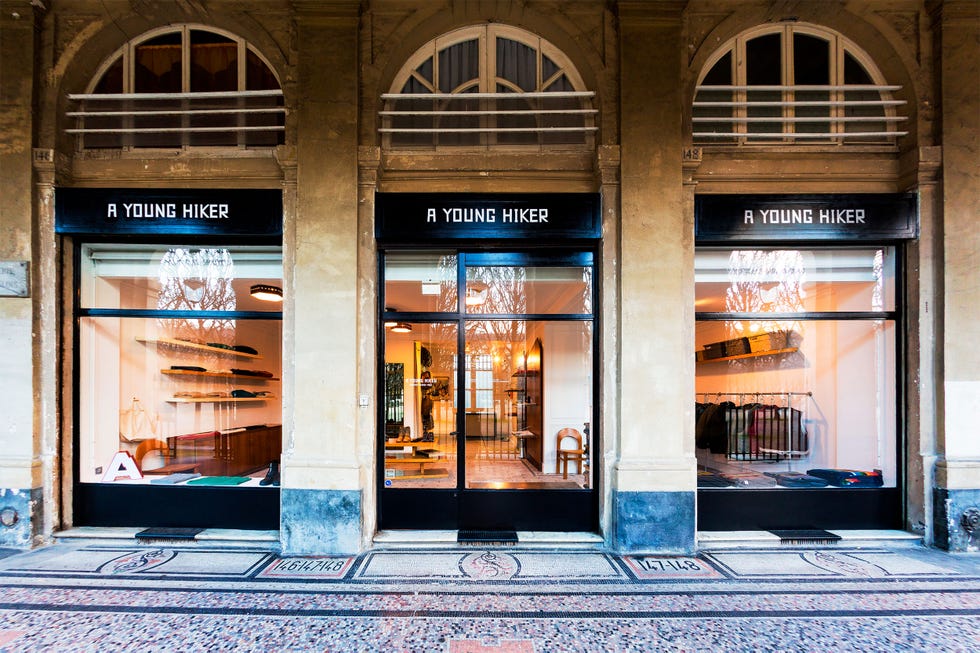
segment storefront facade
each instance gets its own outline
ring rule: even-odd
[[[862,2],[829,10],[821,3],[727,2],[371,2],[51,3],[5,2],[0,22],[6,123],[2,138],[3,382],[11,427],[0,437],[0,546],[30,547],[74,526],[166,526],[276,530],[283,551],[295,554],[357,552],[410,531],[446,531],[503,541],[529,533],[578,533],[620,552],[692,552],[708,531],[895,529],[921,533],[928,545],[975,550],[980,510],[980,445],[971,430],[980,390],[975,314],[980,248],[977,232],[977,6],[970,2]],[[279,295],[282,304],[253,299],[255,286]],[[866,472],[842,482],[840,469]]]

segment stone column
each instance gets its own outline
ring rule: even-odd
[[[617,434],[620,429],[620,394],[619,389],[620,367],[619,347],[620,337],[620,264],[621,148],[617,145],[600,145],[597,150],[596,168],[598,172],[603,213],[602,220],[603,244],[601,254],[601,268],[600,349],[595,354],[601,362],[600,396],[596,398],[600,407],[598,431],[603,434]],[[618,459],[619,441],[612,435],[602,438],[602,452],[592,449],[593,465],[602,465],[598,489],[601,497],[600,524],[607,546],[616,546],[614,525],[616,517],[614,508],[616,496],[613,491]]]
[[[980,169],[980,64],[977,59],[980,30],[980,5],[973,0],[949,0],[938,5],[937,21],[940,59],[942,121],[943,183],[942,187],[944,263],[943,352],[943,379],[938,449],[933,498],[935,544],[952,551],[980,550],[980,438],[977,434],[977,417],[980,413],[980,322],[977,318],[980,301]]]
[[[42,433],[41,408],[33,399],[41,391],[39,345],[32,336],[37,328],[35,309],[40,306],[38,286],[40,262],[33,249],[33,203],[32,136],[34,129],[31,107],[35,88],[35,12],[29,1],[3,2],[0,20],[0,114],[4,118],[0,136],[0,302],[0,411],[3,415],[3,427],[0,431],[0,547],[28,548],[39,542],[44,530],[44,476],[41,463]]]
[[[696,459],[694,455],[693,216],[685,199],[682,171],[682,61],[681,14],[684,3],[665,0],[654,2],[620,2],[622,82],[622,107],[621,354],[619,448],[613,496],[614,542],[620,552],[692,552],[695,546]]]
[[[284,554],[354,553],[362,549],[362,471],[357,460],[358,328],[357,281],[358,265],[357,136],[358,2],[328,2],[299,6],[296,18],[297,70],[302,96],[295,98],[297,137],[297,170],[295,214],[289,215],[285,256],[287,305],[285,364],[287,379],[283,410],[293,415],[285,437],[281,498],[281,540]]]

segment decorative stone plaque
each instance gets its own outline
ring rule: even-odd
[[[29,282],[28,261],[0,261],[0,296],[13,297],[30,297]]]

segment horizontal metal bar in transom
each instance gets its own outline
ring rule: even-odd
[[[462,116],[485,115],[523,115],[527,116],[544,115],[570,115],[595,114],[599,111],[595,109],[571,109],[535,110],[476,110],[472,111],[460,110],[435,110],[427,111],[423,110],[389,111],[379,111],[379,116]]]
[[[286,113],[285,107],[269,107],[246,109],[242,108],[220,109],[167,110],[140,110],[136,109],[125,111],[80,111],[66,112],[65,115],[69,117],[135,117],[177,115],[217,115],[240,114],[279,113]]]
[[[540,127],[518,128],[485,127],[463,128],[380,128],[378,132],[387,133],[516,133],[539,132],[578,132],[597,131],[598,127],[587,126],[581,127]]]
[[[844,123],[867,122],[898,122],[908,120],[905,116],[845,116],[791,117],[777,116],[765,117],[725,116],[695,116],[691,120],[696,123],[715,123],[719,122],[734,123],[820,123],[825,122]]]
[[[75,101],[93,101],[148,100],[179,100],[210,99],[229,99],[255,97],[280,97],[284,95],[281,89],[269,90],[203,92],[169,93],[108,93],[86,94],[68,94],[67,99]]]
[[[881,91],[888,92],[901,90],[901,85],[846,84],[844,85],[700,85],[695,88],[699,91],[791,91],[801,92],[824,91]]]
[[[906,100],[831,100],[825,101],[807,100],[805,101],[696,101],[691,105],[696,108],[703,107],[816,107],[820,106],[839,107],[897,106],[907,104]]]
[[[219,127],[150,127],[140,128],[136,127],[124,128],[77,128],[65,129],[66,133],[88,134],[103,133],[126,133],[130,134],[151,133],[176,133],[209,132],[254,131],[285,131],[285,126],[223,126]]]
[[[451,100],[484,99],[533,99],[564,98],[590,98],[596,95],[591,91],[545,91],[543,92],[504,93],[388,93],[380,95],[382,100],[416,99]]]
[[[797,139],[824,139],[833,138],[838,139],[880,137],[894,137],[908,135],[907,131],[871,131],[867,132],[826,132],[820,133],[798,132],[695,132],[691,135],[696,138],[736,138],[759,139],[788,140]]]

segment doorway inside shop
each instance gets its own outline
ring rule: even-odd
[[[382,529],[448,529],[488,531],[595,531],[598,525],[597,466],[593,463],[598,450],[594,416],[596,327],[594,313],[596,294],[592,252],[499,252],[413,249],[382,252],[383,284],[378,422],[379,523]]]

